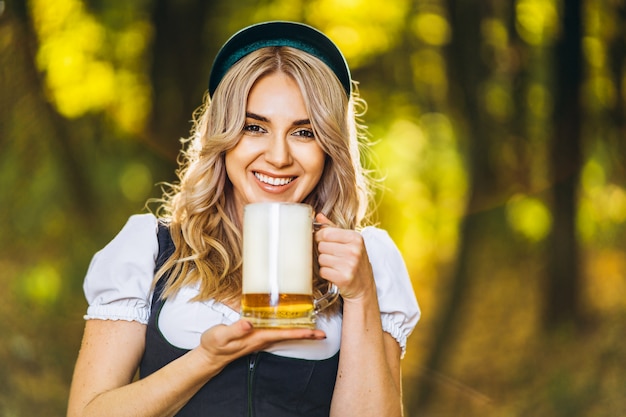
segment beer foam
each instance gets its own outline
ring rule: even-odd
[[[312,209],[309,205],[290,203],[254,203],[244,207],[243,246],[243,294],[261,293],[312,294],[312,246],[313,242],[312,225]]]

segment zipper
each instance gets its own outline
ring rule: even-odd
[[[253,381],[254,375],[258,361],[259,353],[255,352],[249,356],[248,381],[248,417],[253,417],[253,398],[252,394],[253,386]]]

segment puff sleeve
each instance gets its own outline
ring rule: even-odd
[[[420,311],[405,263],[396,245],[386,231],[375,227],[366,227],[361,232],[371,264],[376,285],[383,330],[391,334],[398,342],[404,355],[406,348],[407,339],[416,325],[420,317]]]
[[[156,217],[151,214],[132,215],[117,236],[93,257],[85,278],[83,288],[88,304],[86,319],[122,320],[135,321],[146,324],[150,314],[150,293],[154,275],[155,261],[158,254],[157,223]]]

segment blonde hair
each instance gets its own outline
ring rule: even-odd
[[[250,53],[234,65],[223,78],[211,99],[207,96],[203,105],[195,114],[192,135],[183,141],[184,146],[179,158],[178,184],[169,184],[163,196],[159,212],[169,224],[175,251],[158,272],[156,279],[167,276],[165,297],[191,284],[199,288],[198,301],[213,298],[219,301],[233,301],[241,296],[242,246],[241,226],[234,203],[232,185],[227,176],[225,166],[225,153],[237,145],[244,127],[247,98],[254,84],[261,78],[271,73],[280,72],[287,74],[298,84],[306,104],[315,136],[327,156],[324,171],[318,185],[303,202],[311,205],[316,213],[321,212],[340,228],[359,229],[364,225],[370,202],[370,190],[368,177],[361,165],[360,158],[364,129],[357,124],[355,106],[364,105],[355,88],[350,98],[333,72],[320,60],[300,50],[288,47],[266,47]],[[317,261],[314,273],[314,293],[316,297],[325,290],[326,282],[319,277]]]

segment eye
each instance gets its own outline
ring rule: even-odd
[[[244,133],[257,134],[264,133],[267,131],[260,126],[256,124],[245,124],[243,129]]]
[[[315,139],[315,135],[312,129],[302,128],[304,129],[299,129],[295,131],[294,131],[293,135],[296,136],[300,137],[304,139]]]

